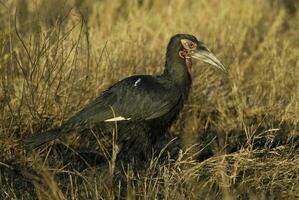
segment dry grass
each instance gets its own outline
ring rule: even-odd
[[[193,90],[181,116],[171,130],[172,134],[180,136],[184,147],[176,160],[168,160],[161,163],[155,157],[145,172],[139,175],[129,172],[127,176],[128,180],[134,180],[133,186],[128,189],[128,199],[286,199],[298,199],[299,189],[299,131],[299,77],[299,28],[298,5],[295,1],[263,0],[243,1],[239,0],[165,1],[153,0],[127,1],[123,0],[83,1],[51,1],[47,0],[29,1],[17,0],[13,1],[0,1],[0,111],[0,199],[113,199],[112,181],[113,167],[113,158],[109,159],[110,168],[91,166],[82,171],[78,171],[61,162],[58,154],[51,153],[52,147],[46,148],[30,156],[25,154],[19,140],[31,134],[58,125],[77,111],[109,85],[129,75],[160,73],[163,69],[166,45],[170,36],[176,33],[186,33],[193,34],[206,43],[210,48],[230,69],[229,77],[225,77],[211,69],[203,63],[197,63],[193,70]],[[20,166],[16,171],[14,165]]]

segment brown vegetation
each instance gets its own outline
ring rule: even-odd
[[[17,0],[13,1],[0,1],[0,184],[0,199],[112,199],[115,192],[113,187],[114,157],[108,156],[108,165],[102,166],[95,158],[97,154],[91,156],[96,164],[87,162],[84,167],[75,167],[76,163],[83,160],[76,150],[80,143],[77,135],[57,144],[48,146],[30,154],[25,154],[20,139],[60,124],[114,82],[132,74],[145,74],[160,73],[163,69],[166,45],[172,35],[178,33],[188,33],[196,36],[210,47],[213,52],[230,68],[228,77],[223,76],[203,63],[196,63],[193,69],[193,86],[192,93],[179,119],[170,131],[172,136],[178,136],[182,147],[176,159],[170,157],[162,162],[157,158],[153,158],[147,169],[139,174],[128,172],[127,179],[132,183],[128,189],[128,199],[295,199],[299,197],[299,75],[299,21],[297,1],[261,0],[244,1],[238,0],[167,1],[153,0],[117,0],[89,1],[71,0],[65,1],[51,0],[30,1]],[[95,148],[101,148],[99,143],[94,143]]]

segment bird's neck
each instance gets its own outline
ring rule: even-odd
[[[175,58],[167,56],[166,60],[165,69],[163,75],[164,76],[174,82],[180,89],[185,99],[187,98],[191,87],[192,82],[191,77],[187,68],[185,61],[178,57],[179,58]]]

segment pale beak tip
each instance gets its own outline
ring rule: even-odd
[[[223,73],[228,74],[229,74],[228,68],[226,66],[222,65],[222,69],[221,67]]]
[[[215,59],[217,62],[214,63],[214,66],[220,71],[226,74],[228,74],[229,73],[228,68],[228,67],[223,64],[217,59],[218,60]]]

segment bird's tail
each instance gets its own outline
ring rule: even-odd
[[[44,144],[60,137],[61,135],[62,137],[62,128],[58,127],[60,128],[54,128],[50,130],[32,136],[23,140],[23,143],[26,149],[33,149],[38,147]]]

